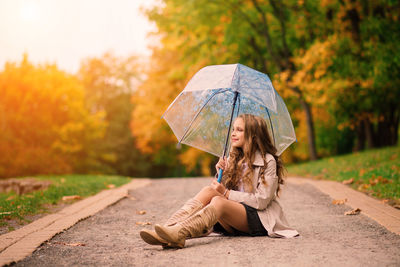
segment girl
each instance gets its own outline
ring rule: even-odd
[[[163,225],[155,225],[155,231],[143,230],[139,234],[145,242],[154,245],[161,245],[165,248],[172,247],[184,248],[186,238],[200,237],[209,234],[211,230],[227,235],[237,235],[283,237],[293,237],[298,235],[297,231],[289,227],[280,205],[276,199],[280,190],[280,186],[283,182],[283,166],[281,160],[276,154],[276,149],[273,145],[269,136],[266,122],[263,118],[248,114],[241,114],[234,122],[231,137],[231,150],[228,160],[220,158],[216,166],[217,171],[223,169],[223,176],[221,184],[215,178],[210,185],[205,187],[193,198],[187,201],[183,207],[179,210]]]

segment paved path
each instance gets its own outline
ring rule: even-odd
[[[332,205],[332,199],[308,183],[288,183],[282,191],[281,202],[290,224],[299,231],[301,236],[293,239],[276,239],[265,237],[227,237],[215,236],[188,240],[186,248],[178,250],[164,250],[160,247],[146,245],[137,234],[144,227],[151,229],[155,223],[165,221],[170,214],[203,186],[209,184],[210,178],[193,178],[189,179],[165,179],[153,180],[149,186],[130,191],[131,198],[126,198],[86,219],[41,245],[32,255],[17,263],[16,266],[162,266],[170,265],[181,266],[258,266],[400,266],[400,236],[389,231],[370,218],[362,214],[354,216],[345,216],[344,213],[352,208],[345,205]],[[136,223],[149,222],[153,225],[141,226]],[[139,211],[147,211],[142,216]]]

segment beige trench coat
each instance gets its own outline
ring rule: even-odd
[[[254,168],[253,185],[253,192],[250,193],[230,190],[229,199],[234,201],[241,202],[258,210],[259,217],[265,229],[267,230],[270,237],[283,237],[288,238],[300,235],[297,231],[291,228],[290,228],[280,205],[276,198],[276,190],[278,186],[278,177],[276,174],[276,161],[272,155],[268,154],[265,157],[268,166],[264,173],[264,178],[266,182],[266,185],[262,183],[259,174],[262,166],[265,166],[260,152],[257,152],[253,164]]]

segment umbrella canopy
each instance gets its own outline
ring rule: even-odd
[[[232,118],[244,113],[261,116],[266,120],[270,135],[279,155],[292,143],[297,140],[289,113],[282,99],[273,87],[269,77],[265,74],[257,71],[241,64],[228,64],[226,65],[215,65],[204,67],[194,75],[184,89],[171,104],[163,115],[179,142],[199,149],[221,157],[229,146],[225,141],[229,135]]]

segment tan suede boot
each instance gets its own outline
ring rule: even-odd
[[[155,225],[155,230],[158,236],[170,243],[175,245],[176,247],[183,248],[185,244],[185,240],[190,237],[192,238],[201,236],[209,232],[209,231],[217,221],[217,214],[214,206],[208,205],[197,213],[187,219],[172,226]]]
[[[186,219],[192,215],[196,213],[204,207],[203,203],[195,198],[191,198],[193,199],[190,199],[178,210],[163,224],[166,226],[171,226]]]
[[[170,226],[174,225],[179,222],[184,220],[197,212],[203,208],[203,203],[196,199],[192,198],[187,201],[184,205],[169,218],[164,225],[166,226]],[[173,248],[178,247],[174,244],[170,243],[158,236],[156,232],[151,230],[144,229],[140,231],[140,235],[143,240],[147,243],[151,245],[160,245],[164,248]]]

